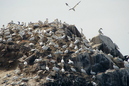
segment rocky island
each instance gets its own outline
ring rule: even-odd
[[[45,22],[39,21],[35,23],[31,22],[27,24],[23,22],[17,24],[12,21],[8,23],[6,27],[4,25],[0,30],[0,86],[129,86],[129,56],[123,56],[119,50],[117,45],[108,37],[101,33],[94,37],[89,41],[87,39],[84,33],[78,30],[75,25],[70,25],[64,22],[64,23],[56,19],[52,22],[48,22],[47,18]]]

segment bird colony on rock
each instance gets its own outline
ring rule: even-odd
[[[59,79],[61,79],[67,82],[72,78],[74,78],[73,79],[72,83],[68,82],[73,85],[76,84],[82,79],[82,83],[84,78],[85,85],[92,84],[93,86],[97,86],[97,84],[94,79],[91,78],[91,75],[95,77],[97,73],[99,73],[100,72],[93,71],[94,66],[91,66],[95,63],[91,60],[95,58],[94,55],[97,54],[102,54],[108,57],[112,62],[113,63],[113,61],[116,62],[112,65],[112,69],[119,69],[118,64],[115,64],[118,61],[113,60],[114,58],[112,55],[109,56],[101,51],[97,49],[93,49],[91,45],[86,38],[82,32],[80,33],[77,28],[73,25],[69,25],[65,23],[63,23],[57,19],[56,19],[52,22],[49,23],[47,18],[45,22],[39,21],[36,23],[29,22],[27,26],[23,21],[21,25],[19,21],[18,24],[17,24],[12,21],[8,23],[7,27],[3,26],[0,30],[0,67],[7,70],[14,69],[14,71],[10,73],[9,77],[7,73],[4,78],[0,77],[1,79],[0,84],[7,85],[7,84],[25,86],[31,85],[36,86],[49,85],[55,82],[57,85],[57,83],[61,85],[68,85]],[[124,60],[125,66],[125,67],[129,67],[128,62]],[[103,32],[99,32],[101,36],[101,34]],[[121,61],[120,57],[118,60]],[[81,56],[79,58],[79,55],[83,55]],[[79,77],[83,77],[83,79],[81,78]],[[84,59],[84,61],[81,60]]]

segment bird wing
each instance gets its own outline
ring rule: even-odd
[[[80,1],[72,8],[74,8],[82,1]]]
[[[66,6],[70,7],[67,2],[66,4],[65,2]]]

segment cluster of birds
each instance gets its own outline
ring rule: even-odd
[[[80,72],[81,73],[87,75],[85,68],[84,69],[82,65],[81,64],[79,69],[75,65],[76,61],[77,61],[75,57],[83,51],[92,52],[94,52],[91,48],[86,38],[82,32],[81,31],[82,37],[78,37],[74,34],[72,34],[72,37],[69,36],[65,34],[65,32],[64,28],[67,29],[68,24],[64,22],[65,23],[62,23],[56,19],[53,22],[49,23],[47,18],[45,22],[39,21],[37,22],[39,23],[34,23],[30,22],[27,26],[26,23],[22,22],[23,23],[18,22],[18,24],[14,23],[13,21],[9,22],[7,26],[5,28],[4,24],[2,28],[0,28],[0,41],[1,43],[4,42],[6,43],[11,42],[18,44],[25,42],[27,43],[23,46],[30,48],[29,55],[30,56],[24,55],[19,61],[23,64],[25,68],[27,68],[29,64],[27,59],[36,54],[36,52],[39,52],[45,54],[42,56],[36,57],[33,62],[34,64],[38,64],[41,65],[40,68],[42,70],[46,69],[45,70],[50,73],[52,71],[56,72],[60,72],[64,73],[69,71],[76,73]],[[53,81],[52,77],[51,79],[49,75],[49,73],[46,78],[47,81]],[[95,72],[91,71],[91,74],[95,74]],[[45,60],[45,64],[43,65],[40,64],[44,62]],[[19,72],[17,69],[17,73],[19,74],[20,70],[19,68]],[[65,25],[66,27],[63,26]],[[74,57],[72,57],[73,55]]]
[[[75,73],[80,73],[83,75],[87,75],[87,73],[86,68],[81,65],[78,68],[75,64],[77,63],[77,55],[82,53],[83,52],[88,52],[96,54],[100,54],[104,53],[102,51],[97,49],[93,49],[86,38],[83,33],[83,29],[81,29],[81,37],[76,36],[78,35],[73,34],[70,36],[65,34],[65,31],[69,25],[66,23],[65,22],[63,23],[57,19],[50,23],[49,24],[48,20],[47,18],[45,22],[39,21],[36,23],[29,22],[27,26],[26,23],[22,22],[23,23],[18,22],[18,24],[14,23],[13,21],[9,22],[7,26],[5,28],[4,24],[2,28],[0,28],[0,43],[4,43],[13,42],[20,45],[21,44],[25,42],[24,46],[30,48],[30,50],[28,56],[24,54],[19,60],[25,68],[29,68],[30,61],[29,63],[28,60],[28,59],[32,58],[33,59],[32,63],[34,64],[32,65],[38,65],[39,70],[45,70],[45,71],[47,74],[45,79],[47,80],[45,81],[54,81],[54,80],[50,75],[51,72],[62,73],[72,72]],[[124,65],[125,67],[129,68],[129,56],[125,56]],[[90,71],[91,76],[92,75],[94,76],[91,78],[95,78],[96,72],[92,71],[92,68]],[[100,35],[104,35],[103,34],[101,30],[103,29],[101,27],[98,31]],[[119,67],[115,64],[113,64],[113,68],[117,70]],[[21,71],[20,67],[19,69],[16,69],[16,73],[19,74]],[[37,56],[36,55],[37,51],[38,52],[44,54],[40,56]],[[92,82],[93,86],[97,86],[97,85],[93,80]],[[114,58],[112,55],[110,54],[108,54],[109,57]],[[123,60],[119,58],[115,58],[120,61]],[[36,56],[35,58],[32,57]],[[35,78],[38,77],[37,75]],[[78,5],[80,3],[79,1]]]

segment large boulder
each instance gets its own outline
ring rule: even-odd
[[[123,59],[124,58],[120,51],[118,49],[117,45],[114,43],[113,42],[110,38],[104,35],[103,35],[100,34],[96,36],[91,39],[93,40],[90,41],[92,45],[92,48],[96,48],[103,51],[104,53],[109,54],[109,53],[115,57],[119,56],[119,57]]]

